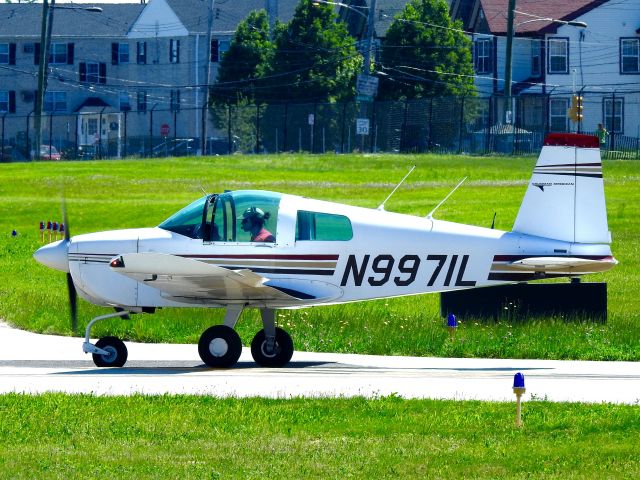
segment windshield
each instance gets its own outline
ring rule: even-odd
[[[159,228],[167,230],[192,238],[202,238],[202,224],[204,207],[209,196],[205,196],[193,202],[176,213],[160,224]]]

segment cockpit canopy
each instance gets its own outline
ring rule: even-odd
[[[160,224],[159,227],[194,239],[201,239],[205,241],[220,242],[276,242],[278,211],[281,198],[280,194],[262,191],[247,190],[228,192],[205,196],[193,202],[176,213]]]

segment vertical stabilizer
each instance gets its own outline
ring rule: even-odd
[[[576,134],[550,134],[546,138],[523,201],[514,224],[513,231],[536,236],[577,243],[610,243],[610,235],[608,230],[600,154],[598,137]]]

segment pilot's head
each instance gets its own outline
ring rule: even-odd
[[[241,222],[242,229],[247,232],[261,229],[264,225],[265,222],[270,216],[269,212],[265,212],[261,209],[257,207],[253,206],[248,208],[243,212]]]

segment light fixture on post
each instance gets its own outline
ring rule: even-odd
[[[35,107],[34,118],[36,134],[35,137],[36,147],[34,151],[36,158],[40,158],[40,146],[42,142],[42,128],[41,121],[47,85],[48,75],[49,52],[51,41],[53,18],[53,9],[78,10],[82,10],[90,12],[101,13],[103,10],[99,7],[55,6],[55,0],[43,0],[40,44],[37,95],[35,101]]]

